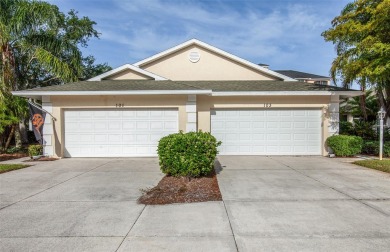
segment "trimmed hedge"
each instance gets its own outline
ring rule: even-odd
[[[30,157],[35,156],[42,155],[43,149],[42,145],[30,145],[28,148],[28,153]]]
[[[222,143],[209,133],[200,132],[178,133],[169,135],[160,139],[157,150],[159,158],[160,168],[162,172],[169,175],[179,177],[177,176],[195,177],[206,176],[210,174],[214,166],[214,161],[218,152],[217,147]]]
[[[355,136],[339,135],[335,135],[330,137],[326,140],[326,144],[331,148],[336,156],[346,157],[347,156],[353,156],[362,152],[363,139],[360,137]]]

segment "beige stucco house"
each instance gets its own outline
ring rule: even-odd
[[[299,81],[243,59],[198,40],[193,39],[133,64],[127,64],[86,81],[13,92],[14,95],[42,100],[43,108],[52,114],[54,121],[48,114],[44,125],[45,154],[60,157],[106,157],[155,156],[158,140],[165,135],[180,131],[186,132],[200,130],[210,132],[223,142],[220,151],[220,155],[327,155],[325,141],[328,136],[338,132],[339,98],[360,95],[358,91],[348,90],[327,85],[319,85]]]

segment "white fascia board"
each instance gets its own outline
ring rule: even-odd
[[[15,91],[11,93],[16,96],[27,97],[50,96],[64,96],[75,95],[79,96],[86,95],[84,96],[99,95],[172,95],[170,94],[176,95],[183,94],[188,95],[195,94],[211,95],[212,91],[210,90],[138,90],[134,91],[40,91],[42,92],[36,91]]]
[[[314,80],[314,81],[318,80],[322,81],[321,80],[325,81],[325,80],[329,81],[332,79],[330,78],[295,78],[298,80]]]
[[[119,67],[102,74],[97,76],[87,80],[90,81],[100,81],[105,78],[120,72],[125,70],[128,69],[132,70],[136,72],[152,78],[156,80],[156,81],[163,80],[167,80],[167,79],[163,77],[150,72],[133,65],[129,64],[125,64],[125,65]]]
[[[137,62],[132,65],[139,67],[145,64],[150,62],[161,58],[172,53],[180,50],[184,48],[193,44],[198,45],[218,54],[222,55],[227,58],[231,59],[242,64],[257,70],[264,73],[281,79],[285,81],[297,81],[297,80],[281,74],[266,68],[253,63],[239,57],[217,48],[213,46],[203,42],[196,39],[192,39],[169,49]]]
[[[328,96],[337,95],[351,97],[362,95],[362,91],[254,91],[240,92],[234,91],[236,92],[214,92],[213,91],[212,96]]]

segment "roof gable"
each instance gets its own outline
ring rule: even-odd
[[[104,79],[123,79],[122,75],[127,73],[128,77],[131,72],[131,78],[133,79],[137,79],[137,75],[140,79],[153,79],[157,81],[163,80],[167,80],[167,79],[163,77],[147,71],[145,70],[130,64],[126,64],[124,65],[119,67],[92,78],[87,81],[100,81]]]
[[[253,63],[229,53],[196,39],[192,39],[188,41],[169,49],[145,59],[135,63],[133,65],[143,69],[146,69],[155,62],[161,61],[162,59],[166,58],[191,46],[195,46],[206,50],[228,61],[233,62],[242,67],[250,70],[254,72],[258,72],[260,76],[261,75],[271,77],[267,79],[271,79],[289,81],[297,81],[294,79],[263,67]],[[158,74],[163,75],[167,78],[170,77],[160,73]]]

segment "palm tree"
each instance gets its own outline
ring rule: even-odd
[[[371,122],[376,120],[377,113],[379,109],[379,102],[373,90],[370,89],[365,91],[363,95],[358,97],[349,98],[340,104],[340,113],[345,115],[350,114],[355,118],[359,118],[367,122]],[[362,103],[362,97],[364,98],[364,103]]]
[[[26,116],[27,108],[24,101],[11,95],[11,91],[32,87],[29,83],[30,79],[35,79],[34,85],[36,85],[36,79],[43,78],[58,79],[62,82],[67,82],[76,81],[82,73],[82,56],[77,43],[86,43],[89,37],[93,36],[97,37],[97,33],[92,27],[95,23],[86,18],[82,20],[83,29],[77,30],[78,19],[74,10],[69,13],[70,17],[60,12],[57,6],[41,1],[17,0],[0,0],[0,87],[0,103],[4,103],[13,119],[18,117],[20,121]],[[67,27],[68,22],[72,22],[76,23],[71,37]],[[15,134],[16,141],[20,138],[19,130],[14,130]],[[18,129],[17,123],[14,123],[12,127]],[[39,70],[39,74],[35,73]]]
[[[0,47],[1,59],[2,95],[6,95],[13,90],[18,90],[23,80],[23,74],[28,71],[29,66],[33,64],[38,64],[47,69],[52,73],[65,81],[75,81],[81,72],[81,53],[76,45],[58,30],[64,21],[65,17],[56,6],[40,1],[14,0],[0,0]],[[71,56],[69,61],[63,61],[61,57],[64,51]]]

